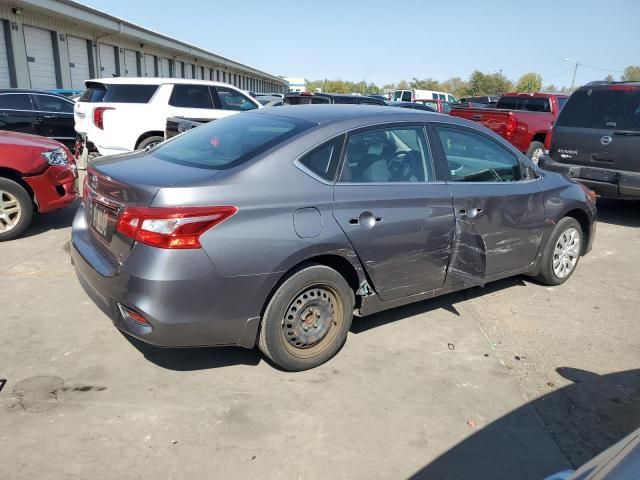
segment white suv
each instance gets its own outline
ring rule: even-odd
[[[244,111],[263,107],[257,101],[240,90],[226,83],[198,80],[163,78],[128,78],[116,77],[91,80],[86,82],[87,89],[76,103],[74,111],[75,123],[75,130],[91,149],[91,143],[101,155],[115,154],[148,148],[164,140],[167,117],[182,117],[194,120],[205,121],[213,120]]]

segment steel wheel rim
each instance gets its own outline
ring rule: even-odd
[[[4,233],[13,229],[19,223],[21,216],[21,209],[17,198],[9,192],[0,190],[0,233]]]
[[[305,287],[294,298],[287,308],[282,321],[282,328],[283,344],[289,353],[299,358],[309,358],[317,356],[327,350],[339,333],[344,320],[342,301],[336,291],[331,286],[318,284]]]
[[[576,265],[580,255],[581,243],[581,238],[580,234],[576,228],[572,227],[563,232],[557,240],[554,250],[552,265],[555,276],[560,279],[564,279],[572,273]]]
[[[157,142],[153,142],[149,144],[145,147],[144,151],[148,151],[154,148],[161,143],[163,142],[159,141]]]

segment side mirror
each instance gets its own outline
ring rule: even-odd
[[[543,154],[538,157],[538,161],[537,163],[540,168],[545,169],[548,161],[552,159],[547,154]]]

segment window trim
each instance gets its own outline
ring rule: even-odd
[[[345,132],[345,139],[339,161],[336,178],[333,185],[363,186],[378,185],[427,185],[444,181],[439,177],[434,160],[434,152],[431,146],[431,140],[424,122],[406,121],[407,122],[387,122],[360,127]],[[425,180],[416,182],[341,182],[342,170],[344,169],[345,159],[348,141],[351,135],[357,134],[371,130],[390,129],[395,128],[418,128],[422,130],[424,139],[426,144],[426,152],[428,153],[431,170],[434,178],[428,181],[426,177],[429,172],[425,172]]]
[[[531,178],[526,178],[526,173],[523,167],[523,160],[520,152],[514,153],[510,144],[508,147],[490,136],[479,130],[468,126],[442,122],[431,122],[434,141],[436,141],[439,160],[443,167],[444,178],[447,183],[474,185],[512,185],[518,183],[533,181],[537,181],[537,177]],[[446,154],[438,133],[438,128],[463,131],[478,135],[492,142],[506,151],[518,162],[521,178],[513,181],[486,181],[482,182],[476,181],[454,181],[451,177],[451,175]]]
[[[246,112],[259,109],[263,106],[249,95],[245,93],[240,89],[231,85],[211,85],[212,93],[214,93],[214,105],[220,105],[215,107],[222,110],[234,112]],[[239,110],[225,109],[222,100],[220,99],[218,89],[225,89],[232,90],[238,94],[242,95],[244,97],[251,103],[256,107],[248,110]]]

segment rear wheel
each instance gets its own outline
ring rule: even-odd
[[[164,141],[164,137],[158,136],[152,136],[143,140],[139,143],[138,148],[140,150],[147,150],[152,148],[156,146]]]
[[[579,262],[582,250],[583,240],[583,233],[580,225],[574,218],[566,217],[558,222],[546,247],[543,255],[541,268],[539,273],[536,278],[543,283],[549,285],[558,285],[563,283],[569,279],[574,272]]]
[[[354,293],[344,278],[336,271],[323,265],[311,264],[294,273],[282,283],[271,299],[266,309],[262,320],[258,344],[261,351],[278,366],[288,371],[301,371],[316,367],[333,357],[344,343],[351,324],[354,301]]]
[[[25,231],[31,222],[33,217],[33,205],[29,193],[19,184],[11,180],[4,178],[0,178],[0,241],[9,240],[17,237]]]
[[[533,141],[530,145],[526,154],[537,166],[540,156],[544,155],[544,144],[538,141]]]

